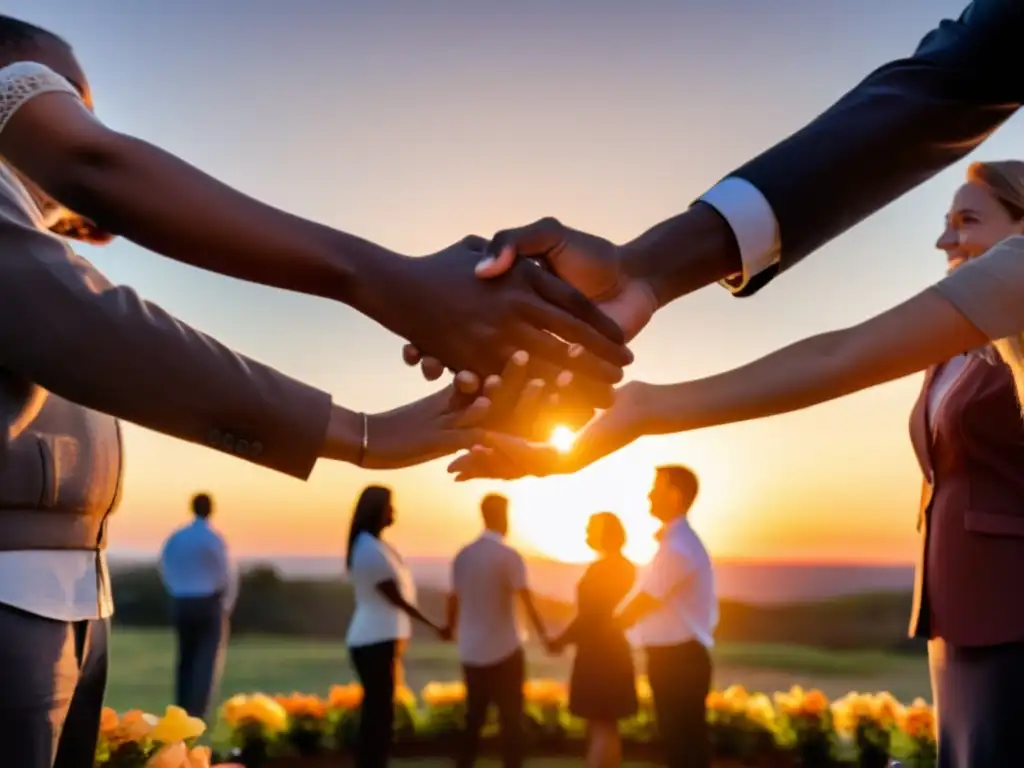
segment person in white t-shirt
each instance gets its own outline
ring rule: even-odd
[[[346,561],[350,581],[354,590],[355,608],[347,633],[346,643],[357,676],[363,688],[356,762],[358,768],[382,768],[387,765],[392,737],[394,696],[402,651],[411,634],[411,618],[422,622],[441,634],[441,628],[423,615],[415,606],[416,590],[412,577],[397,551],[380,537],[395,521],[391,489],[379,486],[367,486],[359,497],[351,523]]]

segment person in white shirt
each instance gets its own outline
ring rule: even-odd
[[[387,765],[391,747],[394,711],[393,704],[402,652],[411,635],[411,619],[417,619],[441,635],[442,629],[424,616],[416,607],[416,588],[411,574],[396,549],[382,539],[383,531],[395,523],[391,489],[380,486],[367,486],[359,497],[350,526],[346,563],[354,594],[355,608],[347,632],[346,641],[351,661],[363,689],[356,762],[358,768],[382,768]]]
[[[523,634],[517,620],[517,603],[521,602],[538,636],[547,644],[546,632],[527,585],[525,562],[519,553],[505,542],[508,529],[508,499],[491,493],[481,501],[481,510],[485,528],[480,536],[457,553],[452,566],[452,589],[449,596],[446,636],[457,636],[467,695],[467,711],[464,738],[457,762],[459,768],[468,768],[474,764],[478,751],[480,735],[491,703],[497,706],[501,731],[503,765],[507,768],[520,768],[523,759],[522,742],[523,685],[525,674]]]
[[[174,622],[177,635],[176,704],[195,717],[205,718],[222,670],[229,631],[229,618],[238,595],[238,574],[229,556],[225,540],[209,523],[214,504],[209,494],[201,493],[194,496],[191,504],[194,517],[192,522],[174,532],[165,543],[160,556],[160,574],[165,587],[172,600]]]
[[[664,745],[669,768],[708,768],[711,764],[711,748],[706,719],[705,701],[711,686],[712,665],[709,652],[718,620],[718,608],[711,560],[700,539],[687,520],[688,513],[696,499],[699,487],[698,479],[690,469],[680,466],[658,467],[649,497],[651,514],[663,523],[658,551],[642,579],[638,592],[621,611],[619,619],[622,626],[631,627],[635,639],[645,650],[648,676],[653,696],[657,720]]]

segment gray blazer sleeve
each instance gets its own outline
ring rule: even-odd
[[[206,445],[299,478],[308,477],[322,449],[332,404],[329,395],[236,353],[211,338],[187,326],[154,304],[144,301],[130,288],[114,285],[58,238],[9,223],[0,227],[0,366],[70,401],[168,435]]]
[[[881,66],[810,124],[730,174],[749,181],[765,195],[778,221],[781,244],[780,264],[755,276],[739,295],[748,295],[822,245],[972,151],[1024,103],[1024,56],[1020,54],[1024,31],[1024,4],[1017,0],[974,0],[957,20],[944,20],[924,38],[912,56]]]
[[[991,340],[997,340],[1024,332],[1024,236],[1015,236],[1004,241],[982,256],[963,265],[935,285],[935,289],[950,302],[973,324]]]

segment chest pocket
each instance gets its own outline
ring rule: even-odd
[[[36,417],[17,437],[6,444],[0,457],[0,509],[59,509],[84,515],[103,515],[114,506],[120,489],[121,473],[121,449],[119,429],[115,418],[92,411],[49,394]]]

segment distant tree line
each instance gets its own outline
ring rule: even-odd
[[[921,652],[924,644],[905,638],[911,600],[910,594],[882,593],[793,605],[763,606],[724,601],[720,605],[721,620],[716,635],[719,642],[784,643],[832,649],[867,649]],[[233,634],[256,634],[343,639],[355,604],[350,586],[341,579],[295,580],[283,578],[272,566],[259,566],[246,570],[241,578],[239,597],[232,619]],[[170,604],[155,567],[139,567],[115,571],[112,578],[116,606],[115,623],[125,626],[156,627],[169,626]],[[540,612],[550,626],[557,629],[572,617],[573,606],[543,597],[537,601]],[[445,597],[441,590],[422,587],[418,591],[418,604],[427,615],[442,619]],[[426,637],[426,632],[419,626],[415,631]]]

